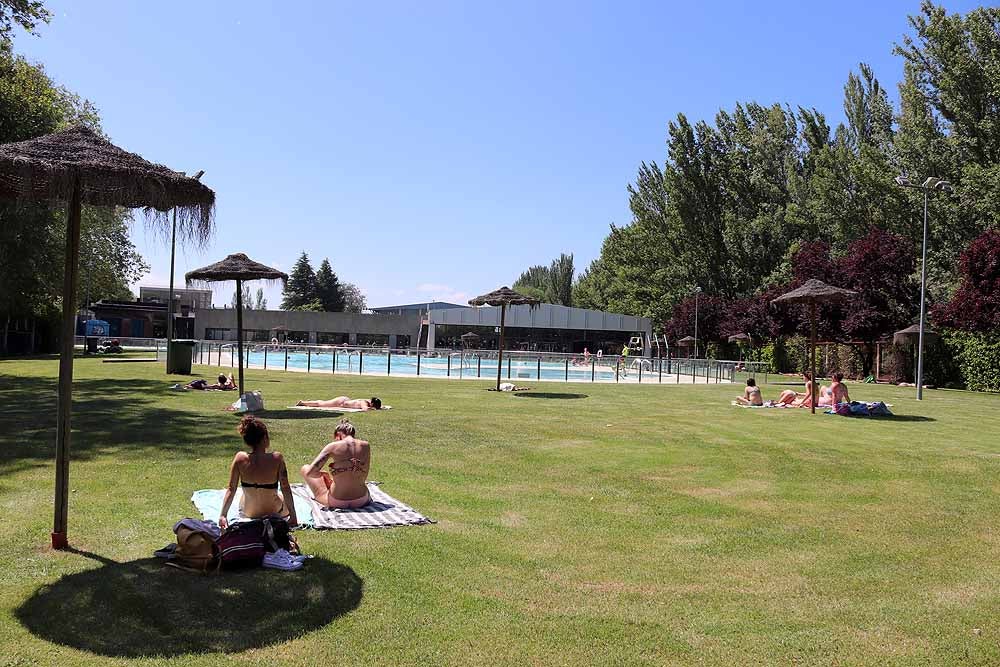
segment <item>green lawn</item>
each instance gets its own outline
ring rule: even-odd
[[[222,411],[232,394],[171,392],[160,365],[77,360],[70,522],[71,553],[48,550],[52,505],[56,360],[0,361],[0,665],[320,665],[619,664],[999,664],[1000,660],[1000,437],[1000,396],[930,390],[919,404],[911,390],[852,384],[854,398],[893,402],[895,419],[861,420],[790,410],[739,410],[729,405],[735,386],[630,386],[542,383],[526,395],[490,394],[482,382],[249,372],[247,386],[264,391],[273,443],[295,465],[309,461],[330,436],[336,417],[281,409],[296,399],[344,394],[382,397],[394,410],[355,416],[360,435],[373,443],[372,475],[388,492],[438,521],[436,525],[375,531],[298,533],[304,550],[317,556],[301,573],[253,572],[200,578],[150,562],[151,551],[172,540],[172,522],[192,514],[191,491],[225,485],[228,461],[239,446],[235,415]]]

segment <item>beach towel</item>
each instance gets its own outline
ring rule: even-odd
[[[379,483],[369,481],[367,485],[372,502],[364,507],[355,509],[331,509],[323,507],[312,497],[311,492],[304,484],[293,484],[292,489],[297,517],[301,526],[319,529],[349,530],[435,523],[411,507],[393,498],[380,489]],[[190,498],[206,520],[216,520],[221,510],[224,493],[222,489],[197,490]],[[239,510],[239,499],[243,489],[238,489],[227,518],[231,522],[242,520]]]
[[[391,410],[392,406],[383,405],[379,410],[366,410],[358,408],[336,407],[324,407],[298,406],[292,405],[294,406],[288,406],[288,409],[305,410],[319,411],[323,412],[344,413],[369,412],[377,412],[387,410]]]
[[[225,493],[224,489],[207,489],[193,492],[191,500],[204,519],[213,521],[217,520],[220,514]],[[297,518],[300,524],[306,526],[312,526],[312,505],[308,493],[303,484],[294,484],[292,488]],[[238,488],[226,519],[231,523],[246,518],[240,515],[240,502],[243,492],[242,488]],[[297,487],[301,487],[302,492],[301,496]]]
[[[312,498],[309,490],[303,485],[294,485],[293,492],[298,497],[300,493],[312,506],[312,527],[317,529],[350,530],[429,524],[435,522],[418,512],[411,507],[393,498],[383,491],[378,482],[368,481],[367,485],[371,501],[368,505],[355,509],[332,509],[324,507]]]
[[[734,406],[742,408],[752,408],[756,409],[769,408],[789,408],[789,405],[772,401],[765,401],[763,405],[752,405],[742,404],[734,400],[730,403]]]

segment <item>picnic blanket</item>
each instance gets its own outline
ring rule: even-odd
[[[301,406],[294,405],[292,406],[288,406],[288,409],[305,410],[340,413],[371,412],[376,412],[386,410],[391,410],[392,406],[383,405],[379,410],[366,410],[358,408],[336,407],[323,407]]]
[[[318,529],[349,530],[427,524],[435,522],[382,491],[378,482],[369,481],[367,485],[372,501],[364,507],[355,509],[332,509],[324,507],[313,498],[309,489],[303,484],[293,484],[292,488],[297,516],[301,525]],[[224,490],[197,490],[190,499],[206,519],[216,519],[221,509]],[[227,518],[231,521],[240,519],[237,495]]]
[[[734,400],[730,403],[735,407],[760,409],[765,408],[786,408],[793,407],[786,404],[773,401],[765,401],[763,405],[754,405],[742,404]]]

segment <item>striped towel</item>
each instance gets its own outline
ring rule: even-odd
[[[352,530],[426,524],[435,522],[382,491],[378,482],[369,481],[367,484],[371,500],[369,504],[361,508],[353,509],[332,509],[321,506],[312,496],[308,488],[300,484],[293,485],[292,489],[297,501],[304,500],[310,504],[312,511],[312,527],[317,529]]]

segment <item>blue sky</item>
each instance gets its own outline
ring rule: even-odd
[[[178,253],[178,275],[237,251],[288,271],[304,249],[316,265],[328,256],[340,278],[360,285],[371,305],[468,298],[512,282],[524,268],[572,251],[579,271],[597,256],[610,223],[629,222],[626,188],[642,160],[664,161],[666,125],[679,111],[697,120],[742,100],[818,107],[834,123],[841,119],[842,84],[859,61],[869,62],[884,85],[894,91],[903,69],[891,46],[907,31],[907,14],[917,12],[919,2],[727,2],[279,3],[170,0],[166,2],[48,0],[55,17],[38,38],[18,36],[16,50],[44,64],[53,79],[97,104],[107,133],[121,146],[181,171],[206,170],[203,180],[217,192],[217,233],[208,248]],[[139,223],[132,234],[153,269],[141,284],[167,284],[170,250]],[[951,11],[968,11],[976,2],[946,2]],[[268,291],[272,309],[281,301],[279,289]],[[228,303],[229,294],[216,294],[216,304]]]

